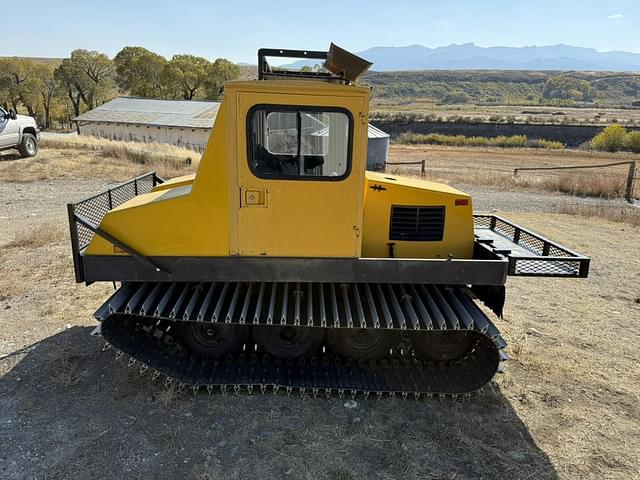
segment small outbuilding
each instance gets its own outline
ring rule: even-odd
[[[132,141],[148,143],[166,143],[191,149],[202,152],[206,146],[220,103],[209,101],[165,100],[140,98],[118,97],[73,119],[77,124],[79,134],[121,141]],[[383,168],[388,156],[389,135],[369,123],[368,128],[368,144],[367,169],[372,170]],[[321,128],[326,126],[319,124],[313,128]]]
[[[368,126],[368,139],[367,162],[367,169],[373,171],[380,170],[384,170],[388,155],[390,136],[389,134],[370,124]]]

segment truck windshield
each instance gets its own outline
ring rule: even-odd
[[[351,117],[346,111],[334,109],[326,110],[287,107],[259,106],[253,108],[249,115],[248,125],[249,155],[250,166],[255,175],[262,178],[299,179],[303,178],[316,179],[336,179],[343,178],[348,174],[351,152]]]

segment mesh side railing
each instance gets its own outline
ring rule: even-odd
[[[155,185],[162,183],[162,179],[156,176],[154,172],[150,172],[92,196],[71,205],[72,210],[75,215],[80,217],[95,227],[99,226],[102,219],[108,211],[121,205],[132,198],[140,194],[149,193]],[[76,221],[77,237],[79,250],[84,249],[90,242],[94,235],[93,231]]]
[[[85,280],[80,252],[90,244],[95,232],[82,223],[84,222],[94,228],[98,228],[103,218],[107,212],[121,205],[132,198],[140,194],[149,193],[157,185],[164,181],[153,172],[149,172],[119,185],[67,206],[68,210],[72,249],[76,279],[79,282]]]
[[[505,255],[509,260],[509,275],[516,276],[576,277],[587,277],[589,267],[589,258],[576,253],[558,244],[495,215],[474,214],[474,225],[477,236],[481,236],[483,232],[490,232],[495,240],[495,249],[500,251],[499,255]],[[492,237],[488,235],[490,249],[494,247]],[[511,249],[510,253],[503,253],[507,244]]]

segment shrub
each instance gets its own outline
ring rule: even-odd
[[[454,91],[449,93],[444,97],[443,102],[449,104],[460,104],[467,103],[472,99],[466,92],[462,91]]]
[[[591,142],[593,148],[596,150],[613,152],[617,152],[624,148],[627,135],[626,130],[621,126],[617,124],[611,124],[593,138]]]
[[[533,148],[550,149],[563,149],[567,146],[561,142],[557,141],[553,141],[544,139],[533,139],[528,141],[526,146]]]
[[[635,153],[640,153],[640,131],[634,131],[628,133],[625,140],[625,148]]]
[[[435,133],[427,134],[420,134],[412,132],[405,132],[398,136],[397,142],[403,144],[426,144],[450,146],[485,147],[518,148],[527,147],[553,149],[561,149],[565,147],[563,143],[541,139],[529,141],[525,135],[506,136],[502,135],[495,137],[483,137],[477,136],[467,137],[463,135],[447,135]]]

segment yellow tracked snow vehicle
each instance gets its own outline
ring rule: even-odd
[[[500,316],[504,302],[504,285],[508,275],[586,277],[590,260],[497,216],[473,214],[470,196],[447,185],[366,171],[369,89],[354,83],[371,64],[332,45],[329,52],[260,49],[258,81],[229,81],[197,174],[164,181],[152,172],[68,206],[76,281],[88,283],[100,281],[122,282],[120,288],[95,312],[107,346],[128,357],[128,364],[184,388],[215,390],[299,391],[303,394],[343,394],[460,395],[482,388],[498,370],[506,344],[491,320],[475,302],[479,299]],[[328,73],[289,71],[269,67],[268,57],[295,57],[325,61]]]

